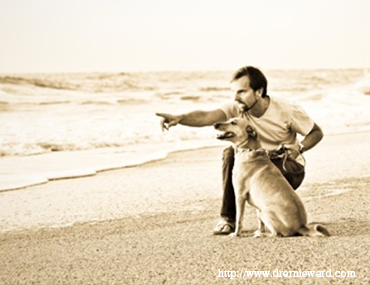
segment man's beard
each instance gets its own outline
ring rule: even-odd
[[[240,100],[235,100],[238,104],[238,109],[239,107],[240,111],[245,112],[247,112],[254,107],[257,102],[257,100],[255,100],[255,102],[250,106],[247,105],[247,104]]]

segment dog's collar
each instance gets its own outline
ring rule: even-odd
[[[235,154],[246,152],[251,152],[253,151],[258,154],[267,154],[268,156],[269,152],[265,149],[261,148],[256,149],[244,148],[242,147],[245,146],[249,143],[249,141],[248,139],[236,146],[235,147]]]
[[[235,154],[246,152],[250,152],[253,150],[251,149],[246,149],[238,148],[239,147],[235,148]]]

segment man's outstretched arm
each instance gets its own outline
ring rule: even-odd
[[[162,130],[167,129],[167,130],[171,127],[179,124],[192,127],[198,127],[211,126],[216,123],[226,121],[226,116],[224,112],[220,109],[209,111],[205,111],[199,110],[179,115],[175,115],[164,113],[156,113],[156,115],[162,117],[161,124]]]

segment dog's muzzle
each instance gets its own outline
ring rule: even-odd
[[[222,132],[221,130],[221,133],[217,134],[217,139],[224,139],[231,138],[235,136],[235,133],[231,132],[226,132],[228,131]],[[219,129],[221,128],[223,124],[221,123],[218,123],[214,124],[214,126],[215,129],[220,131]]]

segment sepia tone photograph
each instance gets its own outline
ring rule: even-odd
[[[366,0],[309,1],[193,0],[104,0],[0,0],[0,284],[155,284],[370,284],[370,163],[370,16],[370,2]]]

